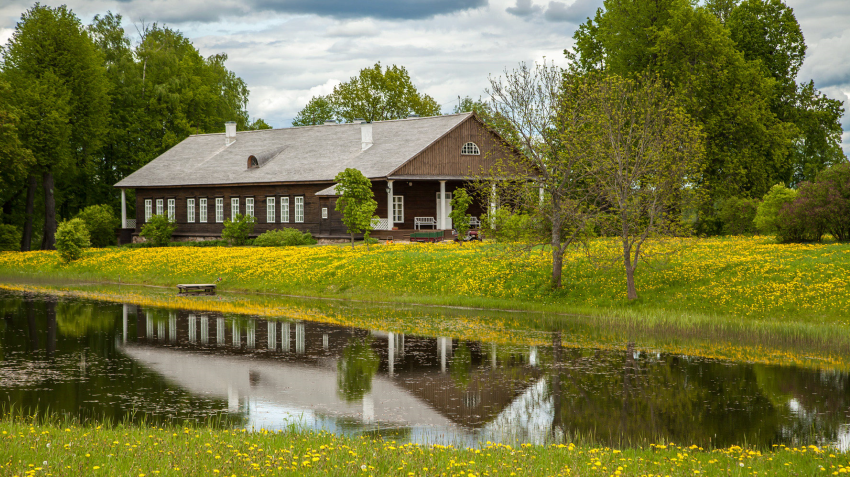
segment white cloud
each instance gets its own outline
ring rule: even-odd
[[[335,37],[370,37],[379,35],[380,31],[371,20],[360,20],[358,21],[354,21],[346,22],[331,26],[326,32],[326,36]]]

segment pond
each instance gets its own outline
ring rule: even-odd
[[[546,345],[531,346],[458,339],[451,336],[421,336],[315,322],[150,307],[0,292],[0,404],[1,408],[67,414],[77,417],[153,423],[190,420],[254,429],[283,429],[292,425],[350,435],[383,435],[400,441],[470,445],[480,442],[546,442],[585,439],[613,447],[660,441],[714,447],[747,444],[767,448],[773,445],[831,444],[846,450],[850,445],[850,380],[846,372],[790,366],[737,362],[642,350],[634,342],[612,349],[573,346],[569,329],[546,332]]]

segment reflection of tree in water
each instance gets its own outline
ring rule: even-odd
[[[337,377],[338,387],[338,393],[341,398],[349,402],[361,400],[365,394],[371,393],[372,380],[378,369],[381,360],[371,347],[372,341],[371,337],[364,339],[352,337],[344,349],[341,358],[338,362],[338,373]]]
[[[114,325],[116,316],[99,308],[92,304],[75,302],[58,302],[55,307],[58,328],[63,336],[74,337],[82,337],[92,332],[103,331],[108,331],[112,329]]]
[[[460,343],[455,351],[451,361],[450,374],[454,382],[462,389],[466,389],[469,385],[471,377],[470,373],[472,364],[472,353],[466,343]]]
[[[791,436],[834,439],[843,420],[843,412],[850,403],[850,388],[844,375],[839,379],[823,379],[823,373],[780,366],[758,366],[709,361],[684,357],[639,353],[631,342],[625,353],[560,348],[560,336],[553,336],[553,363],[548,370],[547,383],[549,398],[552,402],[552,430],[582,436],[590,436],[608,445],[630,442],[661,440],[678,443],[711,446],[727,446],[744,442],[758,446],[791,442]],[[787,403],[793,398],[810,412],[807,416],[794,415]],[[801,426],[812,427],[807,432]]]

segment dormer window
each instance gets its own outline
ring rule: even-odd
[[[253,155],[248,158],[248,169],[256,168],[259,167],[259,163],[258,159],[254,156]]]
[[[472,142],[467,142],[462,146],[461,155],[480,155],[480,151],[478,146]]]

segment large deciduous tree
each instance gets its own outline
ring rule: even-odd
[[[54,249],[56,225],[56,189],[73,181],[79,171],[88,171],[101,146],[107,129],[108,111],[108,83],[102,57],[98,50],[76,16],[64,6],[51,8],[38,4],[24,13],[8,44],[3,49],[2,69],[12,88],[11,95],[21,111],[20,137],[26,147],[33,153],[36,164],[31,170],[27,198],[27,211],[32,209],[37,176],[41,176],[45,199],[45,218],[42,245],[43,249]],[[29,214],[25,228],[23,248],[29,250],[33,218]],[[61,174],[60,181],[55,180],[55,174]]]
[[[304,110],[298,113],[292,125],[300,126],[321,124],[328,120],[351,122],[357,118],[374,121],[401,119],[413,114],[424,116],[440,115],[440,106],[431,96],[419,92],[412,82],[406,69],[395,65],[384,68],[377,62],[374,66],[360,70],[359,74],[336,86],[330,95],[312,98]]]
[[[703,216],[711,214],[716,201],[731,196],[761,197],[776,182],[794,183],[811,177],[820,169],[843,159],[840,144],[841,103],[823,97],[811,83],[796,86],[796,77],[805,53],[805,44],[792,10],[779,0],[711,0],[702,6],[683,0],[631,1],[606,0],[602,9],[575,32],[576,48],[565,53],[581,71],[598,71],[634,77],[650,72],[662,77],[685,102],[686,112],[700,123],[706,136],[706,166],[694,184],[706,193],[702,209]]]
[[[0,223],[11,221],[12,212],[11,207],[14,203],[16,198],[21,192],[21,186],[34,162],[31,152],[25,148],[19,136],[20,112],[12,103],[11,93],[9,84],[3,81],[0,76],[0,204],[2,204],[2,215],[0,215]]]
[[[591,119],[584,133],[588,139],[585,145],[593,160],[586,162],[589,188],[597,192],[611,220],[602,222],[604,233],[619,237],[622,245],[622,258],[626,274],[628,300],[637,299],[634,274],[645,252],[647,241],[663,236],[682,234],[679,206],[683,189],[698,172],[703,154],[702,135],[699,125],[687,115],[679,100],[656,77],[647,75],[637,79],[629,79],[609,74],[593,74],[580,92],[592,105]]]

